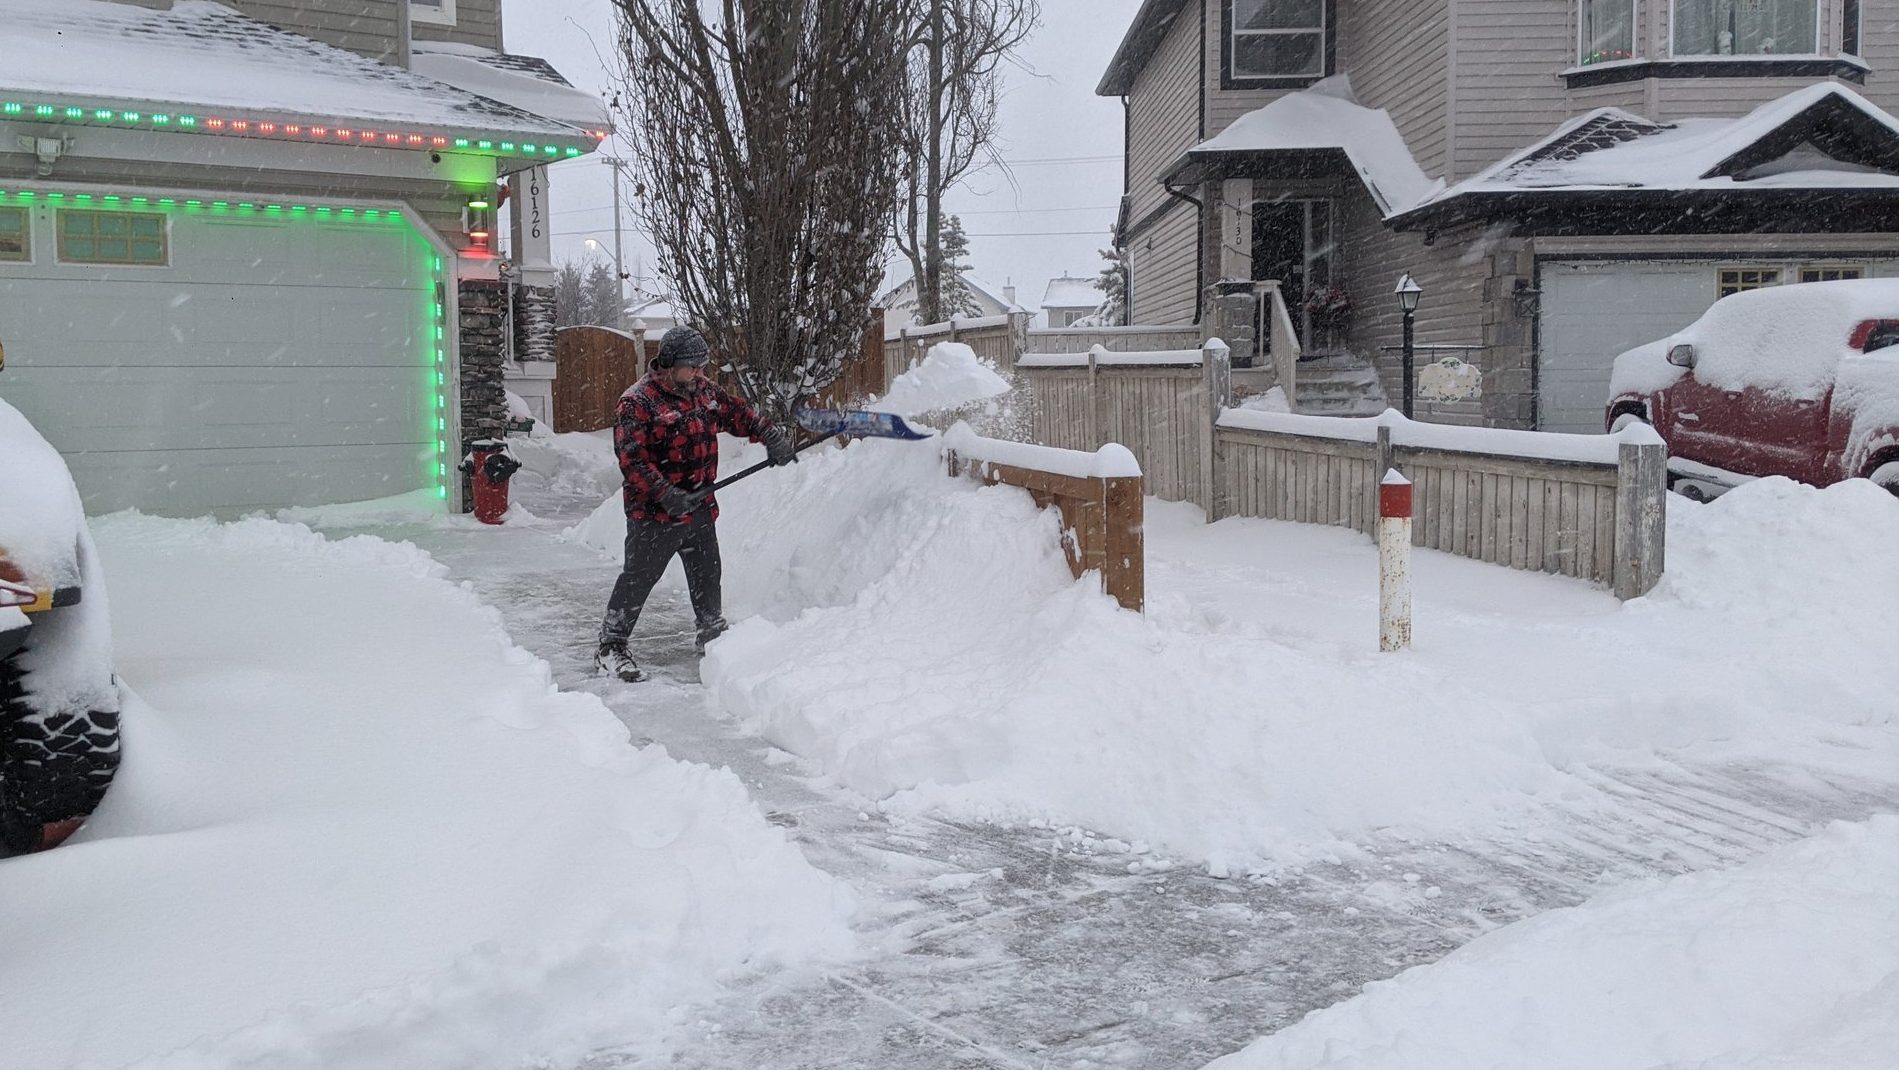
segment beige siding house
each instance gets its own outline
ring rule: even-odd
[[[1418,415],[1444,421],[1599,432],[1610,364],[1618,352],[1681,327],[1735,288],[1899,273],[1899,80],[1899,22],[1863,17],[1861,0],[1146,0],[1097,89],[1126,100],[1126,188],[1119,232],[1128,254],[1133,323],[1202,323],[1216,282],[1277,279],[1308,358],[1300,379],[1359,375],[1370,406],[1399,401],[1401,315],[1391,289],[1408,272],[1425,288],[1416,316],[1416,366],[1439,360],[1477,364],[1482,376],[1438,375],[1416,393]]]

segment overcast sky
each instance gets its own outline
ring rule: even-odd
[[[1020,304],[1038,308],[1047,280],[1065,273],[1090,277],[1098,272],[1121,191],[1122,111],[1119,99],[1095,96],[1094,88],[1141,0],[1043,0],[1043,23],[1018,55],[1027,71],[1011,69],[1002,109],[1002,151],[1012,174],[992,170],[975,176],[949,199],[950,210],[961,215],[970,235],[972,275],[997,287],[1013,281]],[[504,43],[508,51],[546,57],[576,86],[607,95],[612,89],[602,58],[614,48],[610,0],[512,0],[504,4]],[[598,255],[584,243],[592,236],[611,259],[613,220],[610,168],[590,157],[553,165],[551,181],[555,261],[582,260]],[[655,264],[652,249],[626,217],[626,269],[654,287]],[[892,264],[898,279],[909,269]]]

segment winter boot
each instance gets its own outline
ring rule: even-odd
[[[629,683],[643,681],[646,677],[630,654],[624,643],[608,643],[600,646],[595,655],[594,664],[597,672],[615,677],[621,681]]]
[[[695,647],[698,654],[703,655],[709,643],[728,630],[729,626],[723,616],[719,616],[698,625]]]

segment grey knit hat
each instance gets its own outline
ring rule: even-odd
[[[686,366],[695,367],[705,366],[709,361],[709,350],[707,342],[698,332],[689,327],[679,326],[670,329],[662,336],[655,360],[657,366],[663,368]]]

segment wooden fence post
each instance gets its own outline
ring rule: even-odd
[[[1104,530],[1101,534],[1104,550],[1102,569],[1104,591],[1124,608],[1139,613],[1144,611],[1144,507],[1143,480],[1140,476],[1101,478],[1102,506],[1098,512]]]
[[[1642,596],[1654,588],[1663,573],[1665,552],[1666,447],[1660,443],[1624,443],[1619,444],[1616,524],[1614,539],[1614,586],[1617,597],[1625,600]]]
[[[1225,515],[1221,461],[1216,444],[1218,419],[1230,401],[1231,381],[1230,348],[1220,339],[1209,339],[1202,347],[1203,374],[1207,397],[1204,411],[1205,421],[1200,430],[1201,469],[1203,484],[1200,500],[1207,522],[1211,523]]]
[[[1023,354],[1028,352],[1030,341],[1030,330],[1034,314],[1022,311],[1008,313],[1008,339],[1004,350],[1008,353],[1008,365],[998,370],[1006,376],[1012,371]]]
[[[1097,355],[1105,351],[1098,345],[1090,348],[1087,357],[1087,422],[1085,450],[1091,451],[1105,444],[1106,422],[1102,416],[1103,392],[1101,386]]]

